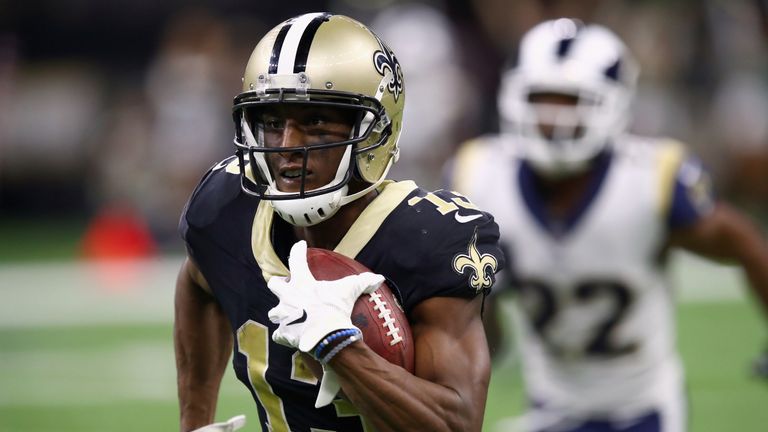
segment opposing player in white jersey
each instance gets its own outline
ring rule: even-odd
[[[531,404],[529,428],[534,431],[583,432],[590,431],[677,432],[686,430],[686,412],[681,365],[675,345],[673,298],[665,273],[665,258],[670,247],[680,247],[711,258],[734,260],[742,266],[763,306],[768,306],[768,250],[757,229],[735,210],[713,198],[707,174],[678,142],[632,136],[624,132],[638,69],[622,41],[607,28],[566,19],[540,23],[522,38],[517,67],[505,74],[499,100],[502,134],[470,141],[460,151],[454,163],[453,187],[493,214],[500,225],[502,238],[510,251],[511,282],[517,291],[515,328],[523,363],[523,375]]]

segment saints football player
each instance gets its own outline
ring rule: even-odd
[[[515,291],[516,331],[527,394],[531,402],[528,429],[534,431],[653,431],[678,432],[686,430],[685,398],[681,365],[675,345],[673,297],[663,267],[670,248],[679,247],[713,259],[734,261],[742,266],[761,305],[768,306],[768,250],[759,231],[735,209],[714,199],[706,172],[681,144],[669,139],[633,136],[624,132],[639,70],[623,42],[605,27],[560,18],[537,25],[522,38],[517,66],[505,73],[499,101],[502,134],[470,141],[458,152],[454,167],[455,188],[494,215],[501,226],[502,244],[510,250],[509,269]]]
[[[230,356],[237,376],[253,395],[262,431],[480,431],[491,368],[481,317],[482,303],[504,261],[498,246],[498,227],[492,217],[461,196],[447,191],[428,192],[409,181],[386,181],[387,172],[400,155],[398,146],[405,96],[402,70],[393,52],[365,26],[347,17],[313,12],[292,18],[273,28],[256,46],[244,70],[243,91],[234,99],[235,155],[214,165],[192,193],[179,225],[189,255],[179,274],[176,291],[175,343],[182,431],[213,423],[220,382]],[[415,370],[413,374],[382,359],[360,340],[360,332],[349,320],[355,298],[377,286],[385,279],[400,300],[414,334]],[[320,284],[308,273],[306,247],[331,249],[357,260],[374,272]],[[303,362],[300,351],[315,357],[325,368],[320,383]]]

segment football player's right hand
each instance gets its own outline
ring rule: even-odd
[[[383,276],[369,272],[348,276],[334,281],[319,281],[314,278],[307,263],[307,245],[305,241],[298,241],[291,249],[289,259],[290,278],[280,277],[272,277],[268,283],[268,288],[279,298],[279,304],[268,312],[271,321],[279,325],[272,337],[275,342],[310,353],[315,346],[327,335],[337,330],[357,328],[351,323],[351,313],[355,302],[360,295],[374,291],[384,280]]]

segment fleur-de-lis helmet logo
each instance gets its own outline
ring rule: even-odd
[[[477,247],[477,230],[476,228],[468,247],[467,254],[459,254],[454,257],[453,263],[453,267],[456,272],[462,274],[468,269],[471,273],[469,283],[470,287],[479,292],[492,286],[494,282],[494,277],[498,264],[497,259],[491,254],[481,254]]]
[[[392,78],[387,84],[386,89],[391,93],[392,93],[396,102],[403,90],[403,74],[399,63],[393,52],[377,37],[381,49],[375,51],[373,55],[373,60],[375,68],[382,77],[386,76],[388,70],[391,74]]]

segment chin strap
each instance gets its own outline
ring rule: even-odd
[[[380,186],[386,178],[389,171],[397,158],[398,154],[395,154],[389,161],[384,171],[377,181],[364,189],[353,194],[349,195],[343,196],[339,202],[339,206],[342,206],[352,202],[367,194],[372,190]]]

